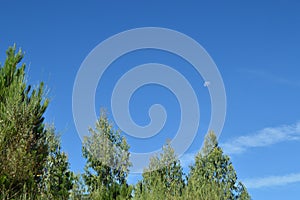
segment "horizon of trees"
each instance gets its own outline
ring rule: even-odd
[[[83,174],[76,174],[70,170],[70,166],[67,155],[61,148],[60,137],[53,124],[44,123],[44,114],[50,102],[42,82],[37,86],[31,86],[26,81],[25,69],[26,65],[21,63],[24,54],[21,50],[17,51],[15,45],[6,51],[7,56],[4,64],[0,66],[0,200],[13,199],[72,199],[76,200],[87,199],[112,200],[110,199],[157,200],[163,199],[170,200],[187,200],[191,199],[208,200],[222,200],[233,199],[246,200],[251,199],[245,186],[238,180],[236,172],[230,160],[229,156],[225,155],[219,145],[215,134],[211,131],[205,137],[204,146],[195,157],[194,163],[190,167],[188,174],[184,174],[180,161],[169,141],[162,148],[162,153],[151,158],[149,165],[142,173],[142,180],[131,186],[127,181],[131,164],[130,159],[129,145],[120,131],[116,129],[103,110],[94,127],[89,129],[89,136],[84,138],[82,145],[82,154],[86,161]]]

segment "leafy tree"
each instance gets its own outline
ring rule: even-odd
[[[89,128],[90,136],[84,138],[83,147],[83,155],[87,160],[83,177],[90,193],[91,199],[130,199],[132,188],[127,184],[126,179],[128,175],[131,164],[129,160],[129,146],[125,138],[121,136],[119,131],[114,130],[112,125],[109,121],[104,111],[101,111],[100,117],[96,124],[95,130]]]
[[[145,169],[143,173],[143,179],[136,185],[135,194],[135,199],[175,199],[181,196],[184,188],[183,171],[179,161],[175,154],[174,150],[171,146],[169,142],[162,147],[163,151],[160,155],[160,157],[156,156],[150,159],[150,163],[148,169]]]
[[[43,82],[33,88],[27,84],[25,74],[25,64],[20,64],[24,55],[21,50],[17,51],[15,45],[7,50],[7,56],[4,65],[0,65],[0,199],[108,199],[131,199],[133,188],[126,181],[131,164],[129,160],[129,146],[125,138],[121,136],[120,131],[114,129],[103,111],[96,123],[95,129],[89,129],[90,135],[84,139],[82,151],[84,156],[87,160],[84,176],[75,176],[69,169],[69,165],[66,154],[62,152],[59,138],[55,133],[54,126],[45,129],[44,117],[49,101],[45,95]],[[211,132],[206,135],[203,149],[195,158],[195,162],[191,167],[186,182],[184,181],[182,167],[169,142],[163,146],[163,153],[150,159],[149,167],[144,170],[143,179],[136,184],[134,192],[134,199],[154,200],[167,199],[191,199],[210,200],[219,199],[223,200],[234,199],[249,200],[250,196],[242,183],[238,182],[236,173],[228,156],[224,155],[222,150],[218,145],[217,137]],[[81,182],[83,178],[86,185]]]
[[[47,128],[47,138],[48,150],[49,154],[48,154],[44,170],[43,177],[43,192],[48,199],[69,199],[70,191],[73,187],[73,181],[75,181],[75,176],[69,169],[69,165],[67,157],[65,153],[61,151],[60,139],[55,133],[54,125]]]
[[[222,199],[226,200],[231,199],[241,199],[246,200],[250,199],[250,197],[242,183],[237,181],[237,176],[232,164],[228,156],[224,155],[222,149],[218,145],[217,138],[213,132],[209,132],[206,136],[204,146],[202,151],[198,153],[195,159],[195,164],[191,166],[186,193],[185,194],[187,199]]]
[[[48,152],[46,141],[46,131],[43,124],[44,119],[43,115],[48,105],[49,101],[45,96],[43,83],[33,89],[25,82],[25,63],[18,67],[24,55],[20,49],[17,53],[15,46],[9,48],[6,53],[7,57],[3,66],[0,66],[0,182],[2,193],[8,198],[18,195],[22,191],[26,190],[34,194],[39,191],[37,187],[41,181],[41,177]]]
[[[86,193],[86,189],[84,184],[84,180],[82,178],[81,174],[76,174],[78,175],[74,175],[73,186],[70,193],[70,199],[75,200],[81,200],[88,199],[88,197]]]

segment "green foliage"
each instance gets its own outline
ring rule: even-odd
[[[99,120],[97,121],[95,130],[89,129],[90,135],[89,137],[85,137],[83,145],[83,155],[87,160],[85,168],[85,173],[83,176],[89,191],[92,199],[129,199],[131,196],[131,192],[132,188],[125,182],[128,175],[131,164],[129,160],[129,146],[127,143],[125,138],[121,136],[119,131],[114,130],[105,113],[102,110]]]
[[[69,199],[69,193],[73,186],[73,181],[75,181],[75,176],[69,169],[69,164],[67,159],[67,155],[61,151],[61,147],[59,137],[55,133],[54,126],[50,126],[47,130],[47,138],[48,150],[49,154],[48,154],[42,178],[43,180],[42,185],[43,183],[43,190],[44,196],[48,199]]]
[[[15,46],[9,48],[6,53],[7,57],[3,66],[0,66],[0,200],[13,199],[72,199],[76,200],[91,199],[109,200],[114,199],[121,200],[125,199],[150,200],[174,200],[178,199],[223,200],[233,199],[249,200],[250,196],[242,183],[237,181],[237,176],[229,157],[224,155],[213,132],[207,134],[202,151],[197,154],[186,181],[183,178],[183,172],[180,162],[170,144],[164,145],[161,154],[150,159],[149,167],[144,170],[143,179],[136,184],[135,188],[126,182],[131,164],[129,160],[129,146],[125,138],[121,136],[119,131],[114,130],[105,113],[101,112],[100,118],[96,123],[95,129],[89,129],[90,135],[84,139],[82,151],[86,159],[85,174],[76,176],[70,171],[67,156],[61,149],[60,139],[55,133],[54,126],[45,127],[43,116],[50,101],[45,96],[43,83],[33,88],[25,82],[25,64],[19,65],[24,55],[21,50],[17,52]]]
[[[69,190],[72,186],[72,173],[68,170],[69,166],[66,154],[61,151],[60,142],[54,132],[54,126],[46,130],[43,116],[48,105],[49,101],[45,96],[43,83],[33,89],[25,80],[25,63],[18,67],[23,57],[22,50],[16,51],[16,46],[9,48],[6,53],[7,57],[3,66],[0,66],[0,199],[68,199],[69,194]]]
[[[183,172],[181,167],[180,162],[176,156],[174,150],[168,142],[163,148],[163,151],[158,158],[158,156],[153,157],[150,159],[150,163],[148,168],[144,170],[143,175],[143,180],[139,182],[136,186],[135,193],[135,199],[163,199],[161,198],[168,199],[174,199],[181,196],[184,188]]]
[[[156,156],[150,159],[150,163],[148,168],[143,171],[143,179],[137,183],[135,188],[134,199],[141,200],[151,200],[170,199],[174,200],[178,199],[187,200],[193,200],[197,199],[202,200],[230,200],[228,199],[250,200],[250,197],[246,189],[242,183],[237,181],[236,173],[228,156],[224,155],[221,148],[218,145],[217,139],[214,133],[210,132],[206,137],[202,151],[197,154],[194,165],[191,166],[190,173],[187,178],[186,185],[183,179],[183,173],[179,161],[176,157],[169,143],[163,147],[163,152],[160,157]]]
[[[199,152],[195,159],[195,164],[191,168],[190,173],[188,179],[188,184],[187,189],[185,193],[188,199],[230,199],[251,199],[242,183],[237,182],[237,176],[229,157],[223,154],[222,150],[219,146],[215,134],[211,132],[207,134],[202,152]]]
[[[84,184],[84,180],[83,180],[81,175],[79,174],[75,175],[74,174],[73,185],[73,186],[70,192],[70,199],[75,200],[81,200],[88,199],[88,197],[86,193],[86,189]]]
[[[44,119],[43,115],[48,105],[49,100],[44,97],[43,83],[34,89],[26,85],[25,78],[25,64],[22,64],[21,67],[17,67],[23,57],[21,50],[16,53],[16,46],[7,49],[7,57],[4,66],[0,66],[0,181],[3,191],[8,191],[7,196],[15,195],[25,188],[32,193],[38,193],[37,185],[41,182],[41,177],[48,152],[47,153],[46,135],[43,123]]]

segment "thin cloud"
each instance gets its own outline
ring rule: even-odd
[[[220,145],[223,149],[224,153],[228,155],[240,154],[251,148],[268,146],[282,142],[289,141],[300,140],[300,122],[290,125],[284,125],[276,127],[270,127],[257,131],[250,135],[242,136],[236,138]],[[287,185],[288,184],[300,182],[300,173],[294,173],[292,174],[283,175],[277,176],[272,176],[255,178],[245,179],[242,181],[248,189],[257,189],[265,187],[271,187]],[[180,159],[182,167],[185,169],[187,169],[189,165],[193,163],[195,156],[198,152],[192,152],[183,155]]]
[[[238,154],[244,153],[247,149],[251,148],[268,146],[282,142],[296,140],[300,140],[300,122],[292,125],[284,125],[276,127],[270,127],[257,131],[252,134],[238,137],[227,142],[220,144],[225,154],[229,155]],[[186,153],[180,157],[180,161],[183,168],[186,168],[193,163],[197,152]]]
[[[263,79],[274,82],[275,83],[291,86],[293,86],[300,87],[300,82],[282,77],[278,76],[266,71],[260,70],[244,69],[240,69],[240,71],[241,71],[248,74],[252,74],[252,75],[260,78]]]
[[[292,173],[294,174],[289,174],[281,176],[272,176],[260,178],[246,179],[243,182],[249,190],[250,189],[256,189],[266,187],[270,187],[287,185],[288,184],[300,182],[300,173]]]
[[[221,144],[222,147],[225,153],[230,155],[235,154],[240,154],[246,151],[247,149],[257,147],[261,147],[268,146],[285,141],[300,140],[300,122],[297,123],[293,125],[285,125],[277,127],[275,127],[265,128],[250,135],[246,136],[241,136],[228,142]]]

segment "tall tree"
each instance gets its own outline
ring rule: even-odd
[[[43,175],[42,176],[43,181],[42,182],[42,193],[44,198],[51,199],[58,199],[65,200],[69,199],[70,191],[73,187],[73,182],[76,178],[74,174],[70,171],[69,166],[67,155],[61,150],[60,137],[55,133],[55,129],[53,125],[47,127],[47,137],[48,151],[49,153],[47,157]]]
[[[158,156],[153,157],[150,159],[149,168],[145,169],[142,175],[143,177],[142,181],[138,182],[136,186],[135,193],[135,199],[175,199],[179,198],[182,194],[184,187],[183,170],[173,148],[171,146],[169,142],[162,148],[163,152]]]
[[[83,155],[87,160],[83,177],[90,193],[92,199],[127,199],[131,197],[131,187],[127,185],[126,179],[128,175],[131,164],[129,160],[129,146],[125,138],[121,136],[119,131],[114,130],[112,123],[110,123],[105,112],[101,110],[101,114],[99,119],[96,123],[95,129],[89,128],[90,136],[84,138],[83,147]]]
[[[2,191],[8,191],[5,195],[9,198],[9,196],[18,194],[22,190],[29,190],[34,193],[38,192],[37,186],[41,181],[41,177],[48,152],[46,141],[46,132],[44,128],[44,119],[43,115],[48,105],[49,101],[45,96],[43,83],[33,89],[25,82],[25,63],[18,67],[24,55],[20,49],[17,53],[15,46],[9,48],[6,53],[7,57],[3,66],[0,66],[0,183]]]
[[[218,145],[216,136],[213,132],[209,132],[206,136],[204,146],[201,152],[197,153],[195,160],[195,164],[191,166],[186,193],[185,194],[188,199],[239,199],[247,200],[251,198],[250,197],[242,183],[237,181],[237,176],[229,157],[226,155],[224,155],[222,149]]]

